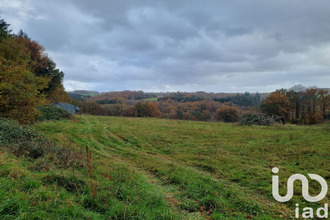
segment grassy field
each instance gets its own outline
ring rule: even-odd
[[[153,97],[155,98],[150,98],[144,99],[142,100],[149,101],[158,101],[158,98],[160,97]]]
[[[6,153],[0,154],[2,170],[6,170],[6,178],[1,178],[0,193],[4,195],[1,201],[7,201],[8,205],[0,205],[0,215],[4,208],[16,210],[16,216],[24,218],[31,216],[54,219],[59,218],[107,219],[286,219],[293,216],[296,202],[303,206],[317,207],[327,202],[329,195],[322,201],[316,204],[305,203],[301,197],[301,190],[299,184],[295,189],[295,197],[288,203],[279,203],[274,200],[271,193],[271,168],[275,166],[279,167],[282,192],[286,192],[284,184],[289,176],[295,173],[316,173],[329,180],[330,176],[329,164],[330,160],[330,129],[329,124],[310,126],[281,125],[268,127],[264,126],[241,126],[234,124],[168,120],[144,118],[100,117],[82,115],[73,120],[40,123],[35,125],[36,129],[52,139],[69,148],[77,149],[84,155],[85,146],[89,146],[94,167],[94,185],[96,184],[96,194],[94,199],[90,196],[89,178],[86,168],[66,169],[56,169],[46,172],[31,171],[29,160],[14,157]],[[317,183],[311,182],[311,193],[318,193],[319,187]],[[66,184],[74,181],[76,190],[70,192]],[[45,183],[45,177],[58,180]],[[19,215],[17,209],[24,211]],[[86,159],[81,158],[84,164]]]

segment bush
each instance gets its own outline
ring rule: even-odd
[[[258,113],[245,113],[240,120],[240,124],[243,125],[271,125],[275,123],[275,120],[273,118],[262,115],[264,114]]]
[[[8,145],[16,142],[21,139],[29,139],[31,140],[36,138],[40,138],[40,135],[36,134],[33,130],[27,128],[21,127],[17,121],[10,119],[1,119],[0,117],[0,145],[5,146],[3,145]]]
[[[37,122],[38,121],[51,120],[70,119],[73,117],[70,113],[62,109],[52,105],[46,105],[44,106],[39,106],[38,109],[39,113],[40,111],[40,115],[36,117]]]
[[[227,122],[237,122],[239,118],[239,112],[237,108],[232,106],[223,106],[216,111],[215,115],[217,119],[217,120]]]
[[[58,151],[58,148],[54,144],[50,142],[42,136],[31,129],[19,125],[17,121],[5,119],[0,119],[0,145],[9,147],[10,152],[17,156],[27,156],[35,159],[45,155],[50,152]]]
[[[44,137],[33,130],[27,127],[20,126],[17,121],[9,119],[0,119],[0,146],[8,148],[10,152],[16,156],[21,157],[29,157],[35,159],[42,157],[46,155],[55,155],[57,159],[56,166],[60,167],[64,167],[72,165],[74,163],[79,163],[80,154],[78,154],[68,149],[64,149],[59,147],[54,143],[48,140]],[[49,163],[50,161],[46,161]]]
[[[309,114],[305,119],[305,123],[308,124],[315,124],[320,123],[324,121],[324,118],[321,112],[319,111],[316,112],[312,114]]]

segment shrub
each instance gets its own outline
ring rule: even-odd
[[[27,128],[21,127],[17,121],[10,119],[1,119],[0,117],[0,145],[8,145],[14,143],[15,143],[20,139],[31,139],[40,138],[40,135],[36,134],[33,130]]]
[[[271,125],[275,123],[275,120],[273,118],[262,115],[264,114],[258,113],[245,113],[240,120],[240,124],[243,125]]]
[[[17,156],[27,156],[35,159],[39,157],[43,156],[47,153],[52,151],[56,151],[58,148],[53,144],[39,134],[32,130],[26,127],[20,126],[17,121],[4,119],[0,119],[0,145],[4,146],[8,146],[13,154]]]
[[[319,111],[316,112],[312,114],[309,114],[305,119],[305,123],[308,124],[315,124],[320,123],[324,121],[324,118],[321,112]]]
[[[39,106],[38,109],[40,113],[40,115],[36,117],[37,122],[38,121],[51,120],[70,119],[73,117],[70,113],[62,109],[52,105],[46,105],[42,106]]]
[[[29,157],[35,159],[51,154],[56,156],[57,160],[55,165],[59,167],[66,167],[71,165],[74,163],[79,163],[80,154],[72,151],[68,149],[64,149],[59,147],[54,143],[48,140],[44,137],[35,131],[27,127],[20,126],[17,121],[9,119],[0,119],[0,146],[4,146],[8,148],[10,152],[16,156],[21,157]],[[48,163],[53,161],[47,161]]]
[[[10,145],[11,152],[16,156],[21,157],[29,157],[35,159],[42,157],[46,154],[51,151],[56,150],[56,148],[50,143],[45,142],[47,141],[37,141],[25,140],[23,139],[14,144]]]
[[[238,113],[239,113],[238,109],[236,107],[230,106],[223,106],[216,111],[215,115],[217,119],[217,120],[227,122],[234,122],[238,121],[239,117]]]

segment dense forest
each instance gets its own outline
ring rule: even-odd
[[[241,94],[196,92],[194,93],[181,92],[169,93],[145,93],[142,91],[130,91],[99,93],[90,91],[76,91],[68,93],[73,99],[75,104],[80,106],[83,113],[98,115],[140,117],[155,117],[173,119],[195,120],[206,121],[219,121],[232,122],[239,121],[245,114],[261,114],[267,117],[283,118],[281,121],[291,121],[292,123],[309,124],[318,123],[323,121],[329,117],[329,89],[322,89],[314,87],[305,87],[301,85],[296,85],[289,89],[281,89],[269,94],[265,93],[259,93],[251,94],[247,92]]]
[[[202,121],[217,120],[216,111],[223,106],[232,106],[237,112],[247,110],[252,107],[260,105],[262,100],[261,95],[266,98],[267,94],[251,94],[247,92],[243,94],[217,93],[196,92],[194,93],[181,92],[169,93],[145,93],[142,91],[128,91],[118,92],[96,93],[85,91],[75,91],[68,94],[74,99],[74,103],[80,106],[84,113],[115,116],[144,117],[159,117],[173,119],[200,120]]]

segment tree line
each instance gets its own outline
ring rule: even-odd
[[[290,121],[294,123],[311,124],[319,123],[329,118],[330,114],[330,100],[329,89],[323,89],[315,87],[310,87],[308,88],[301,85],[296,85],[289,89],[280,89],[272,93],[266,98],[261,106],[261,110],[265,113],[269,115],[274,115],[281,116]]]
[[[301,85],[297,85],[289,89],[280,89],[271,93],[263,99],[259,93],[252,95],[248,93],[234,95],[220,98],[215,98],[207,93],[202,92],[194,93],[176,93],[166,94],[153,101],[148,100],[141,91],[136,92],[132,91],[116,92],[106,93],[100,96],[95,96],[82,101],[75,101],[76,104],[80,106],[83,113],[112,116],[139,117],[154,117],[172,119],[211,121],[238,122],[246,113],[252,114],[261,114],[265,116],[265,120],[269,120],[268,117],[272,120],[283,122],[289,121],[293,123],[310,124],[319,123],[329,118],[329,90],[314,87],[306,88]],[[152,96],[157,94],[148,94]]]

